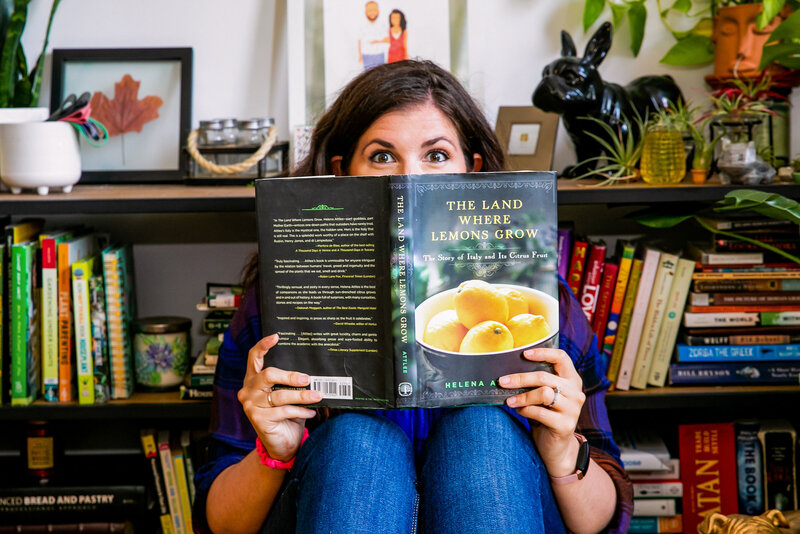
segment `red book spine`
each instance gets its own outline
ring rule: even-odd
[[[733,423],[709,423],[711,424],[679,425],[679,449],[681,468],[681,478],[684,489],[682,501],[685,534],[694,534],[705,517],[715,512],[726,515],[738,512],[738,495],[736,475],[735,436]]]
[[[597,303],[597,297],[599,292],[607,247],[603,244],[593,243],[590,248],[589,257],[586,264],[585,274],[579,300],[581,307],[590,323],[592,322]]]
[[[573,244],[568,273],[567,282],[569,286],[576,298],[580,296],[581,285],[585,268],[588,248],[588,242],[576,239]]]
[[[603,275],[594,316],[592,324],[592,328],[597,337],[598,345],[598,350],[602,350],[606,328],[610,310],[611,303],[615,287],[619,266],[614,263],[605,263],[603,270]]]

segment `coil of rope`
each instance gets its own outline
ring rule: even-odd
[[[210,161],[203,156],[199,151],[197,143],[199,130],[195,129],[189,135],[187,139],[187,149],[191,156],[200,166],[209,171],[216,174],[235,174],[243,172],[251,168],[267,155],[277,140],[277,129],[274,125],[269,128],[267,136],[257,150],[242,162],[222,165]]]

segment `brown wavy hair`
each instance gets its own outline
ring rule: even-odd
[[[387,113],[430,102],[451,120],[456,131],[468,166],[472,164],[474,154],[480,154],[483,162],[480,172],[504,171],[503,151],[497,138],[477,103],[453,75],[431,61],[405,60],[374,67],[356,76],[340,93],[334,102],[318,121],[312,134],[308,156],[293,169],[292,176],[331,175],[333,171],[331,160],[335,156],[342,156],[341,169],[346,175],[358,141],[375,120]],[[256,281],[258,259],[255,255],[243,270],[243,283],[247,288]]]

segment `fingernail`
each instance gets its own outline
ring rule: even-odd
[[[525,351],[524,352],[524,356],[529,358],[534,357],[535,353],[535,350],[533,349],[529,349]]]
[[[298,378],[300,385],[304,385],[309,383],[309,376],[307,375],[300,375]]]
[[[509,406],[513,406],[516,405],[517,402],[516,397],[511,397],[507,399],[507,403]]]
[[[502,376],[504,377],[500,377],[499,381],[501,385],[508,385],[510,382],[510,378],[506,376]]]
[[[320,392],[311,390],[313,391],[310,391],[310,400],[316,402],[320,401],[322,398],[322,396]]]

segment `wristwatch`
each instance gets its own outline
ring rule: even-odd
[[[569,475],[558,477],[550,476],[551,483],[557,485],[563,485],[578,481],[583,479],[588,469],[590,457],[589,450],[589,445],[585,437],[578,433],[574,433],[575,438],[577,439],[580,445],[576,464],[575,472]]]

